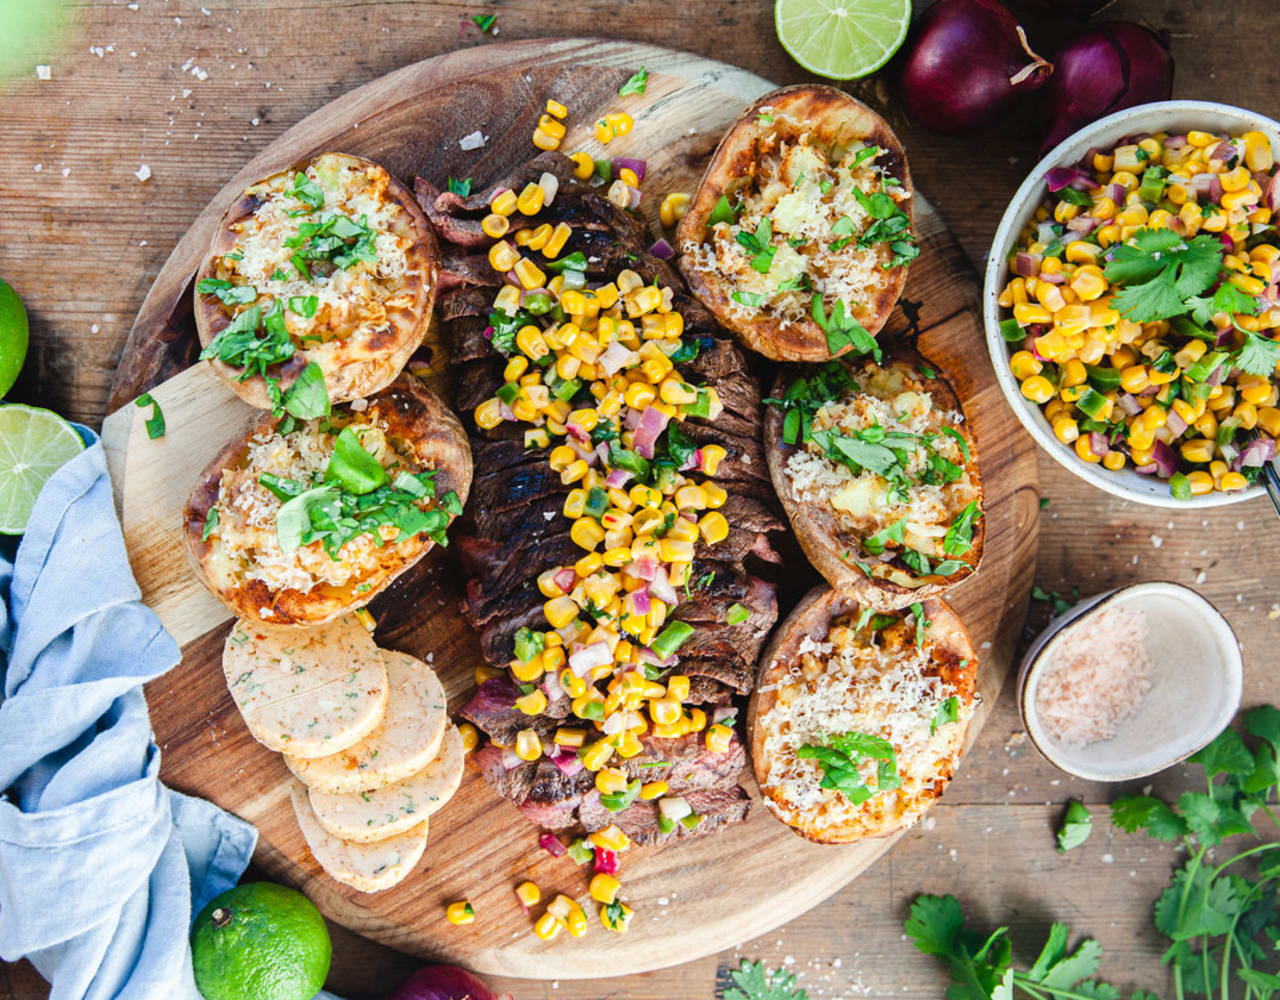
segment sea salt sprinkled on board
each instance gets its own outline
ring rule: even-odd
[[[481,148],[486,144],[487,140],[480,130],[476,130],[459,140],[459,145],[462,150],[467,151]]]
[[[52,79],[52,70],[50,65],[44,64],[35,66],[36,77],[40,80],[47,81]]]
[[[1149,630],[1145,614],[1140,609],[1108,606],[1089,622],[1088,629],[1072,628],[1056,651],[1037,687],[1037,709],[1050,733],[1067,745],[1080,746],[1115,737],[1117,725],[1134,714],[1150,686],[1150,656],[1144,644]]]
[[[134,174],[140,182],[146,182],[152,175],[149,165],[143,163]]]

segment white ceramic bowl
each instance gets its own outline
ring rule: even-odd
[[[1076,164],[1091,147],[1110,147],[1127,134],[1163,131],[1176,135],[1195,128],[1213,133],[1258,130],[1271,137],[1273,148],[1280,149],[1280,122],[1233,106],[1209,102],[1179,100],[1147,104],[1117,112],[1080,130],[1050,151],[1035,167],[1012,198],[994,238],[985,274],[983,312],[988,347],[1001,389],[1020,421],[1040,446],[1078,477],[1115,496],[1147,505],[1182,509],[1215,507],[1250,499],[1264,492],[1261,484],[1233,493],[1212,492],[1183,501],[1171,497],[1167,480],[1137,474],[1131,466],[1116,473],[1078,459],[1072,448],[1057,441],[1041,409],[1021,395],[1019,384],[1008,368],[1009,348],[999,330],[1000,310],[996,299],[1009,278],[1007,257],[1021,231],[1046,195],[1045,176],[1051,168]]]
[[[1132,585],[1085,599],[1051,622],[1027,651],[1020,666],[1017,699],[1027,733],[1035,746],[1054,766],[1081,778],[1099,781],[1130,780],[1155,773],[1180,761],[1205,746],[1229,724],[1238,709],[1242,695],[1243,663],[1238,641],[1228,622],[1214,606],[1194,591],[1175,583],[1156,581]],[[1139,608],[1147,615],[1149,633],[1145,644],[1151,658],[1151,686],[1136,714],[1118,725],[1116,737],[1082,747],[1070,746],[1051,735],[1041,723],[1036,707],[1039,681],[1058,648],[1076,629],[1086,629],[1102,608],[1117,605]]]

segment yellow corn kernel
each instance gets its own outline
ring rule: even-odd
[[[669,693],[665,698],[655,699],[649,703],[649,714],[655,724],[662,725],[671,725],[681,718],[681,706],[680,701],[671,697]]]
[[[593,744],[582,753],[581,758],[586,769],[593,771],[597,771],[604,767],[613,755],[614,749],[607,741],[602,739]]]
[[[577,178],[585,180],[591,178],[595,171],[595,164],[593,158],[588,154],[584,152],[578,152],[569,157],[574,165],[574,173]]]
[[[595,846],[617,851],[626,849],[631,843],[630,838],[615,823],[591,834],[590,839]]]
[[[545,670],[542,655],[538,654],[527,661],[513,660],[509,666],[517,680],[527,683],[534,681],[541,677]],[[545,708],[545,703],[539,708],[526,714],[535,714]],[[535,705],[537,701],[530,701],[529,705]]]
[[[566,130],[564,124],[550,114],[544,114],[539,118],[537,129],[556,141],[557,143],[564,138]]]
[[[510,222],[508,217],[495,213],[491,213],[484,218],[481,223],[482,231],[491,238],[497,239],[507,234],[510,228]]]
[[[541,898],[541,892],[537,885],[530,881],[525,881],[516,887],[515,894],[523,907],[528,908],[533,906],[540,902]]]
[[[1089,302],[1098,298],[1108,289],[1108,283],[1097,266],[1092,264],[1088,264],[1078,268],[1069,283],[1070,288],[1082,301]]]
[[[602,793],[614,793],[623,791],[627,788],[628,780],[626,774],[621,769],[614,767],[606,767],[597,772],[595,780],[595,788]]]
[[[544,604],[544,615],[553,629],[562,629],[578,617],[579,608],[571,598],[564,596],[551,599]]]
[[[461,739],[464,753],[470,753],[479,745],[479,736],[478,731],[475,726],[468,722],[463,722],[458,724],[457,728]]]
[[[1094,454],[1090,446],[1090,441],[1089,436],[1083,436],[1078,438],[1074,443],[1074,448],[1076,455],[1084,461],[1091,463],[1095,463],[1100,461],[1100,456]]]
[[[582,746],[585,740],[586,730],[575,727],[559,727],[554,736],[554,743],[558,746],[577,748]]]
[[[496,397],[489,399],[477,406],[474,412],[474,419],[478,427],[483,430],[492,429],[502,422],[501,409],[501,402]]]
[[[1099,228],[1095,234],[1099,244],[1103,249],[1115,243],[1120,239],[1121,233],[1121,228],[1115,224],[1109,224]]]
[[[1061,385],[1069,387],[1083,385],[1087,379],[1087,370],[1083,363],[1076,359],[1072,359],[1067,362],[1061,373]]]
[[[589,886],[589,893],[592,899],[605,904],[613,903],[620,888],[620,882],[613,876],[602,872],[594,875]]]
[[[650,801],[659,798],[667,793],[669,789],[668,782],[659,780],[642,784],[639,796],[640,800]]]
[[[1187,474],[1187,479],[1192,495],[1203,495],[1212,492],[1215,486],[1212,476],[1207,472],[1203,470],[1196,470]]]
[[[583,517],[574,521],[570,531],[570,536],[574,543],[589,551],[593,550],[604,540],[605,532],[597,520],[590,517]]]
[[[1197,438],[1184,442],[1180,449],[1180,454],[1185,461],[1196,463],[1207,463],[1213,458],[1214,450],[1214,443],[1210,440],[1203,438]]]
[[[515,275],[527,291],[542,287],[546,279],[545,273],[531,260],[527,258],[521,258],[514,267]]]
[[[1247,488],[1249,484],[1244,475],[1238,472],[1228,472],[1221,477],[1218,487],[1222,492],[1230,492]]]
[[[588,923],[585,912],[580,905],[575,903],[570,912],[566,925],[569,932],[574,938],[581,938],[587,933]]]
[[[500,240],[491,247],[488,254],[488,259],[492,268],[504,274],[514,268],[521,259],[519,253],[511,244],[504,240]]]
[[[669,228],[675,226],[684,216],[691,199],[690,193],[685,192],[672,192],[665,196],[660,206],[659,214],[662,225]]]
[[[1116,204],[1110,197],[1104,196],[1095,201],[1092,213],[1095,218],[1101,220],[1109,220],[1113,218],[1116,212]]]
[[[1245,190],[1252,178],[1250,170],[1243,165],[1239,165],[1235,168],[1224,172],[1219,175],[1219,181],[1224,192],[1231,193]]]
[[[475,912],[471,903],[466,900],[450,903],[446,911],[446,917],[451,924],[458,925],[471,924],[475,918]]]
[[[526,216],[534,216],[542,209],[546,191],[538,184],[530,182],[523,189],[517,199],[517,209]]]
[[[1083,241],[1077,241],[1068,245],[1065,250],[1064,255],[1067,262],[1085,265],[1095,263],[1102,250],[1099,246]]]
[[[1102,465],[1106,468],[1112,471],[1118,471],[1124,468],[1126,461],[1124,453],[1118,450],[1111,450],[1102,459]]]
[[[533,729],[522,729],[517,733],[516,742],[516,752],[520,759],[531,762],[539,759],[542,754],[542,745],[538,735]]]
[[[1077,421],[1069,416],[1063,415],[1053,419],[1052,428],[1056,438],[1063,444],[1072,444],[1079,436],[1079,431]]]
[[[558,679],[562,690],[573,698],[580,697],[586,692],[587,682],[573,673],[570,669],[566,668],[560,672]]]
[[[536,127],[532,135],[532,143],[538,148],[545,151],[554,151],[559,149],[561,139],[540,127]],[[562,135],[565,127],[556,121]],[[547,116],[543,116],[546,121],[552,121]]]
[[[505,216],[509,216],[516,211],[518,199],[515,192],[509,189],[503,189],[495,193],[490,203],[491,212]]]
[[[1242,401],[1232,410],[1232,417],[1239,421],[1240,427],[1246,430],[1252,430],[1255,426],[1257,422],[1257,409],[1255,405],[1246,401]]]
[[[1040,375],[1036,375],[1022,381],[1021,386],[1021,392],[1024,397],[1036,403],[1041,404],[1048,402],[1055,394],[1053,386],[1048,379]]]
[[[551,232],[541,251],[546,258],[552,259],[558,256],[564,248],[572,232],[571,227],[564,223],[558,223]]]
[[[723,724],[717,723],[706,729],[705,743],[708,750],[713,753],[725,753],[729,749],[733,736],[732,730]]]
[[[1027,303],[1018,303],[1013,308],[1014,317],[1020,325],[1025,326],[1035,324],[1046,324],[1052,322],[1052,313],[1042,305]]]
[[[536,688],[533,692],[516,699],[514,706],[526,715],[537,715],[544,711],[547,706],[547,698],[544,692]]]
[[[634,913],[632,909],[624,903],[618,902],[610,906],[602,906],[600,910],[600,919],[603,926],[612,931],[619,933],[626,933]]]
[[[698,520],[698,526],[704,540],[709,544],[716,544],[726,539],[729,533],[729,526],[726,518],[717,511],[710,511]]]
[[[534,933],[540,939],[546,941],[554,940],[563,928],[564,924],[549,912],[544,914],[534,923]]]
[[[487,665],[476,666],[473,672],[473,678],[474,682],[478,687],[493,678],[502,676],[503,672],[498,668]]]
[[[1040,373],[1044,365],[1029,351],[1023,350],[1014,353],[1010,359],[1010,369],[1015,378],[1022,381]]]
[[[1134,394],[1140,392],[1149,385],[1148,366],[1138,364],[1124,368],[1121,372],[1121,386],[1127,392]]]
[[[1256,425],[1272,437],[1280,437],[1280,409],[1272,406],[1257,408]]]

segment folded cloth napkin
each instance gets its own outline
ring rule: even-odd
[[[256,840],[256,829],[207,802],[173,792],[159,783],[159,751],[153,741],[141,686],[177,664],[181,652],[153,613],[141,603],[115,513],[103,449],[92,431],[77,427],[89,446],[46,482],[23,539],[0,544],[0,669],[4,678],[0,708],[0,794],[0,845],[0,957],[11,962],[26,956],[52,984],[51,1000],[180,1000],[197,997],[187,939],[192,916],[212,898],[235,884],[248,863]]]

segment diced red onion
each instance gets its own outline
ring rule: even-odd
[[[1233,144],[1228,140],[1224,140],[1216,144],[1209,155],[1209,159],[1224,164],[1231,159],[1235,152]]]
[[[608,645],[603,640],[590,644],[575,651],[570,655],[568,663],[571,670],[577,677],[583,677],[596,667],[613,663],[613,655]]]
[[[686,471],[700,467],[701,462],[701,449],[697,449],[690,454],[679,468],[679,471]]]
[[[541,847],[554,857],[561,857],[567,854],[567,849],[561,840],[555,834],[548,832],[544,832],[540,837],[538,842]]]
[[[513,748],[506,747],[501,749],[501,758],[504,769],[509,771],[518,767],[525,763]]]
[[[670,608],[677,604],[679,600],[678,595],[669,580],[669,576],[665,567],[659,566],[649,586],[649,591],[653,596],[662,601]]]
[[[1117,403],[1124,412],[1131,416],[1136,415],[1143,410],[1136,397],[1131,394],[1126,392],[1120,394],[1117,398]]]
[[[607,374],[612,375],[623,368],[628,366],[636,354],[619,341],[613,340],[597,359],[597,364],[601,366]]]
[[[1240,459],[1240,450],[1230,441],[1219,446],[1219,452],[1223,461],[1228,463],[1232,471],[1239,471],[1241,466]]]
[[[640,647],[640,649],[637,654],[642,663],[654,666],[665,667],[673,666],[677,663],[677,659],[674,655],[665,659],[661,658],[657,653],[648,646]]]
[[[1072,243],[1085,239],[1085,235],[1080,232],[1069,230],[1058,237],[1058,241],[1064,246],[1070,245]]]
[[[486,327],[483,333],[484,338],[491,341],[495,333],[495,328],[491,325]]]
[[[1264,198],[1266,206],[1274,211],[1280,210],[1280,172],[1278,172],[1271,177],[1269,182],[1264,189]]]
[[[632,158],[617,157],[612,160],[613,171],[615,175],[623,169],[629,169],[633,171],[640,182],[644,180],[646,172],[646,161]]]
[[[597,847],[594,853],[594,859],[593,866],[596,873],[615,875],[619,869],[618,853],[614,850]]]
[[[1045,181],[1050,192],[1057,192],[1077,181],[1088,181],[1091,187],[1093,183],[1092,173],[1078,167],[1055,167],[1046,172]],[[1084,162],[1092,159],[1087,153]]]
[[[642,200],[642,193],[638,188],[628,187],[628,193],[629,199],[627,208],[631,210],[638,208]]]
[[[607,466],[610,452],[609,445],[603,442],[599,442],[596,446],[594,454],[598,457],[601,463],[602,467]]]
[[[1225,253],[1234,253],[1235,242],[1230,234],[1225,230],[1219,234],[1219,238],[1224,248]]]
[[[507,283],[519,288],[523,289],[523,286],[514,270],[509,270],[504,276]]]
[[[1165,425],[1173,436],[1175,438],[1183,434],[1186,430],[1188,426],[1187,422],[1178,414],[1176,410],[1170,409],[1167,414]]]
[[[669,260],[675,255],[675,250],[665,238],[659,238],[650,249],[650,253],[659,258],[665,260]]]
[[[1054,285],[1061,285],[1066,283],[1068,279],[1068,275],[1063,272],[1056,272],[1048,274],[1040,274],[1039,279]],[[1063,238],[1064,245],[1070,242],[1084,238],[1082,234],[1076,233]],[[1073,235],[1074,239],[1070,239]]]
[[[1177,134],[1166,137],[1165,146],[1176,149],[1181,149],[1189,144],[1186,135],[1182,134]]]
[[[1124,186],[1114,182],[1107,187],[1107,196],[1116,206],[1123,206],[1125,203],[1127,192]]]
[[[658,568],[657,558],[651,553],[644,553],[636,558],[624,568],[625,575],[646,581],[652,581],[656,575]]]
[[[557,586],[566,593],[570,592],[576,585],[577,581],[577,575],[574,569],[570,567],[566,567],[561,569],[554,575],[553,580]]]
[[[1194,175],[1191,179],[1190,185],[1193,193],[1199,198],[1206,197],[1211,201],[1216,202],[1221,199],[1223,191],[1219,175],[1205,172]]]
[[[603,733],[607,736],[616,736],[624,731],[626,722],[625,713],[616,711],[605,718],[602,729]]]
[[[643,411],[639,409],[628,407],[627,411],[623,419],[625,428],[633,431],[639,428],[643,415]]]
[[[590,442],[590,434],[578,424],[574,422],[566,425],[566,434],[572,439],[571,446],[575,446],[575,450],[580,458],[588,460],[590,464],[594,459],[594,452],[589,448]]]
[[[1102,457],[1108,454],[1111,450],[1108,440],[1106,435],[1101,432],[1090,432],[1090,449],[1094,455]]]
[[[456,966],[432,965],[419,969],[400,985],[387,1000],[512,1000],[510,994],[497,995],[474,975]]]
[[[613,469],[606,477],[606,485],[612,488],[623,488],[632,477],[632,473],[624,469]]]
[[[1038,224],[1037,229],[1037,240],[1042,243],[1048,245],[1054,242],[1057,237],[1057,233],[1052,222],[1044,221]]]
[[[1093,231],[1097,224],[1097,220],[1089,215],[1078,215],[1066,223],[1067,229],[1076,232],[1087,234]]]
[[[544,206],[552,204],[558,192],[559,180],[557,176],[549,172],[543,172],[539,181],[539,186],[543,189],[544,195]]]
[[[514,421],[516,418],[512,409],[506,402],[500,402],[500,406],[499,408],[501,419],[508,421]]]
[[[1134,471],[1140,474],[1147,475],[1155,474],[1159,468],[1154,461],[1140,466],[1136,466]]]
[[[1157,467],[1157,473],[1160,478],[1169,479],[1178,471],[1178,456],[1174,449],[1166,442],[1156,439],[1153,450],[1153,460]]]
[[[1038,275],[1040,264],[1042,259],[1040,255],[1027,252],[1020,252],[1015,256],[1014,269],[1015,273],[1024,277]]]
[[[653,458],[657,438],[666,427],[670,417],[652,405],[643,410],[639,426],[635,430],[633,441],[633,447],[637,454],[644,458],[649,459]]]
[[[1234,327],[1228,326],[1216,332],[1215,339],[1215,346],[1220,347],[1225,346],[1233,340],[1235,330]],[[1226,365],[1218,367],[1215,371],[1206,381],[1210,385],[1220,384],[1226,373]],[[1214,381],[1213,375],[1218,375],[1217,381]]]
[[[713,725],[729,718],[735,718],[737,714],[737,710],[735,706],[731,705],[722,705],[715,708],[712,718]]]
[[[568,777],[572,777],[584,770],[584,764],[574,752],[562,749],[557,753],[552,755],[550,759],[560,772]]]
[[[1241,452],[1241,466],[1260,468],[1275,456],[1275,441],[1265,436],[1259,436],[1245,445]]]
[[[650,612],[651,604],[648,589],[641,589],[629,592],[628,597],[628,601],[632,613],[638,615],[646,615]]]

